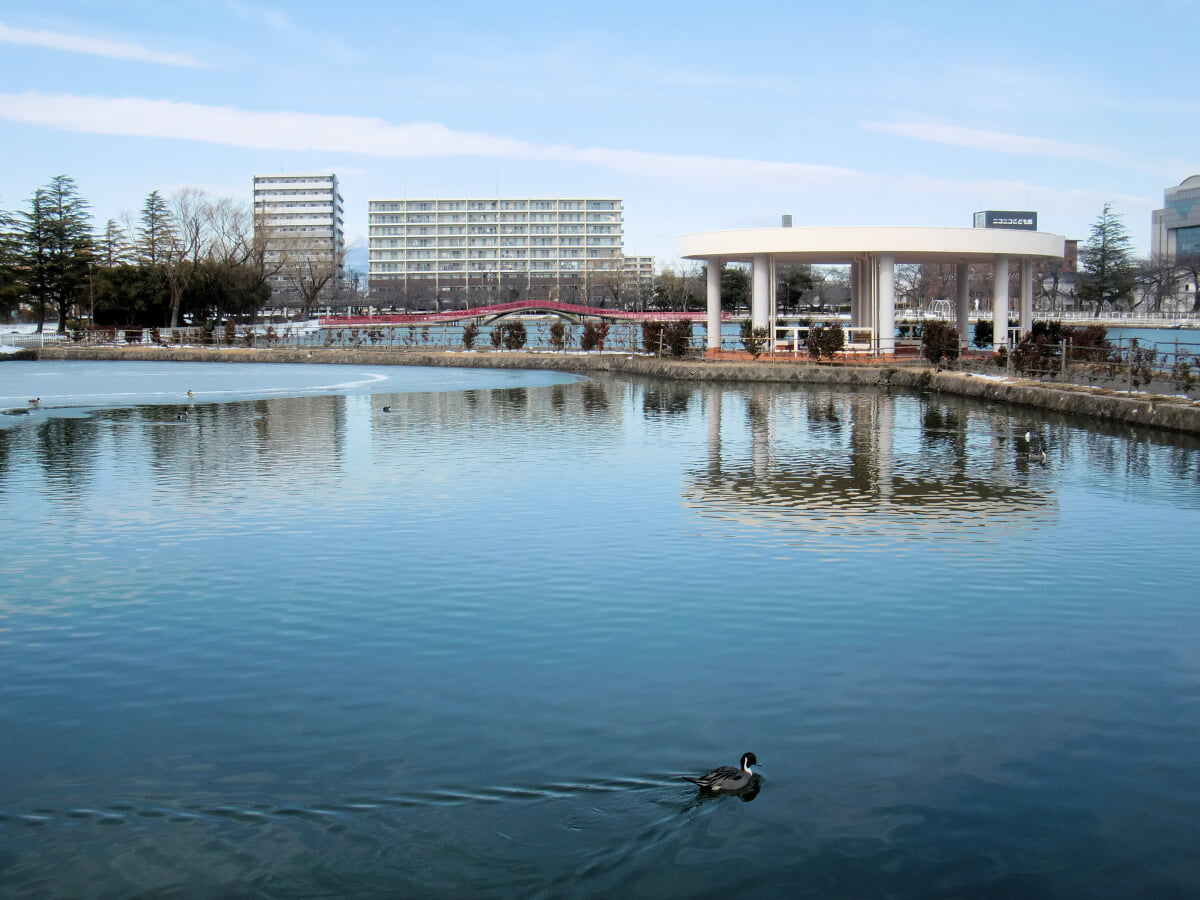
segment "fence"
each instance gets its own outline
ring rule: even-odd
[[[19,347],[38,347],[62,343],[90,347],[119,346],[157,346],[161,347],[210,346],[261,348],[361,348],[399,351],[444,351],[465,349],[465,338],[463,325],[446,323],[431,325],[317,328],[310,325],[221,326],[212,330],[200,328],[106,328],[71,332],[66,335],[12,335],[7,337],[23,339],[21,343],[5,341]],[[557,329],[554,322],[521,323],[507,321],[480,328],[472,341],[475,349],[511,349],[576,351],[595,341],[590,348],[612,351],[642,352],[641,322],[620,322],[602,326],[582,326],[562,324]],[[511,328],[519,323],[524,330],[524,341],[518,345]]]
[[[1086,385],[1111,389],[1181,396],[1194,400],[1200,392],[1200,344],[1182,341],[1149,343],[1136,338],[1105,340],[1092,344],[1082,344],[1068,340],[1056,342],[1028,337],[1015,345],[1010,352],[1003,352],[990,359],[961,359],[958,364],[960,370],[995,373],[998,367],[1008,374],[1036,380]]]

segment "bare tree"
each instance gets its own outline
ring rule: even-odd
[[[303,317],[308,318],[313,308],[322,297],[332,295],[340,285],[345,256],[344,248],[334,246],[329,235],[288,233],[278,229],[267,229],[270,257],[277,262],[276,275],[283,288],[300,305]]]
[[[1068,261],[1062,258],[1043,258],[1034,263],[1034,280],[1037,292],[1036,297],[1041,302],[1041,306],[1049,313],[1061,306],[1062,290],[1065,276],[1069,275],[1071,271]]]
[[[169,205],[171,227],[166,239],[166,245],[161,264],[170,290],[170,310],[167,324],[174,329],[179,323],[182,297],[201,259],[205,257],[207,252],[205,220],[207,202],[204,192],[196,188],[187,187],[180,190],[172,198]]]
[[[1180,268],[1172,258],[1161,254],[1139,262],[1137,270],[1137,300],[1135,306],[1143,302],[1147,303],[1149,311],[1159,311],[1177,297],[1181,276]]]
[[[589,273],[589,282],[590,292],[594,298],[598,297],[603,305],[607,304],[614,308],[620,308],[630,286],[627,274],[618,259],[616,266],[612,265],[613,260],[603,260],[596,263]]]
[[[1175,261],[1181,275],[1191,283],[1193,290],[1193,296],[1192,313],[1200,313],[1200,253],[1182,253],[1176,256]]]

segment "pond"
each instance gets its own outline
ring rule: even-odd
[[[8,362],[1,376],[0,466],[0,894],[7,896],[332,896],[1191,897],[1200,892],[1200,628],[1194,541],[1200,526],[1200,443],[933,394],[580,378],[553,373],[367,366]],[[751,750],[763,764],[749,793],[706,797],[682,777],[736,762]]]

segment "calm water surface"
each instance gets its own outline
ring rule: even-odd
[[[1200,526],[1200,451],[1195,441],[930,395],[577,379],[556,374],[408,368],[37,362],[0,366],[0,408],[43,407],[0,419],[0,891],[3,896],[328,896],[1193,897],[1200,893],[1200,594],[1194,546]],[[679,776],[734,762],[749,749],[764,763],[756,794],[704,799]],[[1045,445],[1046,461],[1025,452],[1027,428]]]

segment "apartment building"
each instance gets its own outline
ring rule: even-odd
[[[420,305],[432,302],[496,302],[513,299],[559,299],[576,302],[620,291],[628,268],[623,252],[623,202],[612,198],[433,198],[373,200],[369,202],[369,279],[372,295],[381,305]]]
[[[652,287],[654,275],[654,256],[624,256],[624,270],[627,282],[641,286],[645,285]]]
[[[267,229],[265,260],[269,271],[277,270],[271,279],[273,293],[285,297],[313,292],[317,297],[297,297],[302,301],[317,299],[325,301],[340,291],[345,282],[344,261],[345,254],[343,202],[335,173],[256,175],[253,179],[253,201],[256,229]]]

